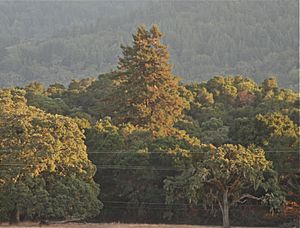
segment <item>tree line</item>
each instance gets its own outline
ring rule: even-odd
[[[183,84],[177,76],[173,74],[168,49],[161,41],[163,34],[155,24],[149,31],[141,25],[134,35],[132,45],[121,45],[122,53],[116,69],[97,78],[74,79],[66,88],[63,84],[55,83],[45,87],[40,82],[34,82],[22,87],[0,89],[0,202],[1,220],[19,221],[27,219],[34,220],[80,218],[101,221],[151,222],[163,222],[201,224],[221,224],[229,228],[230,224],[243,225],[265,225],[292,224],[296,222],[298,214],[300,177],[299,172],[299,94],[292,90],[279,88],[275,78],[267,78],[259,85],[251,79],[240,75],[216,76],[200,83]]]
[[[36,3],[24,2],[1,3],[0,18],[0,87],[23,86],[33,81],[39,81],[47,85],[60,82],[66,85],[74,78],[81,79],[88,76],[106,72],[115,67],[117,56],[121,54],[119,47],[120,43],[130,43],[129,31],[142,22],[147,25],[159,22],[161,27],[166,33],[165,42],[169,45],[175,73],[181,76],[185,83],[194,81],[199,82],[209,79],[215,75],[242,74],[260,83],[265,79],[273,75],[277,77],[282,87],[297,89],[299,68],[298,61],[298,4],[297,0],[265,1],[221,1],[215,2],[193,1],[186,2],[170,1],[132,1],[120,2],[106,1],[82,3],[78,2],[47,2]]]

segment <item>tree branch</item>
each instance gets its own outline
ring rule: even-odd
[[[221,210],[222,214],[224,214],[223,206],[219,200],[218,199],[218,203]]]
[[[247,198],[250,199],[256,200],[259,201],[261,200],[261,198],[253,196],[254,195],[247,194],[243,194],[239,199],[232,201],[233,202],[229,205],[232,205],[236,203],[245,203]]]
[[[234,182],[229,188],[229,193],[231,193],[231,192],[238,184],[241,178],[241,175],[238,176],[238,177]]]
[[[204,183],[211,184],[215,184],[223,191],[225,191],[225,188],[222,183],[218,180],[214,178],[215,179],[209,179],[211,180],[204,181]]]

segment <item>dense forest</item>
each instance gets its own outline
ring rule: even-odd
[[[252,226],[275,225],[294,226],[299,219],[300,180],[299,159],[299,93],[289,89],[279,87],[276,78],[268,78],[259,83],[250,78],[239,75],[232,76],[220,75],[203,82],[183,83],[173,73],[167,46],[162,41],[163,35],[156,24],[149,29],[140,25],[133,36],[133,43],[121,46],[121,54],[115,69],[98,77],[71,81],[66,87],[62,82],[45,85],[39,82],[33,82],[24,86],[0,89],[0,216],[1,221],[40,220],[52,220],[74,218],[99,222],[108,221],[201,224],[223,224],[227,228],[230,224]]]
[[[130,42],[130,34],[138,24],[150,25],[158,23],[166,34],[164,41],[168,44],[174,66],[174,73],[182,78],[184,82],[201,82],[219,74],[226,75],[242,74],[260,83],[271,76],[276,76],[281,87],[297,89],[299,66],[298,57],[298,0],[254,1],[243,0],[235,1],[145,1],[129,0],[127,1],[92,1],[84,2],[62,1],[58,2],[52,1],[33,2],[29,1],[0,1],[0,87],[15,86],[22,86],[34,81],[39,81],[47,85],[59,82],[66,86],[71,79],[80,79],[108,72],[114,67],[120,54],[120,44]]]

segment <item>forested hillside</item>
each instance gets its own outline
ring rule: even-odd
[[[94,222],[112,221],[162,223],[205,224],[210,225],[223,223],[223,227],[228,228],[232,225],[249,226],[277,226],[294,227],[299,220],[300,188],[299,152],[299,93],[279,86],[276,78],[268,78],[260,83],[241,75],[221,75],[213,77],[204,82],[184,83],[173,73],[167,46],[162,42],[163,34],[155,24],[149,30],[141,25],[134,34],[132,43],[121,46],[121,53],[115,70],[101,75],[97,78],[87,78],[72,81],[66,86],[60,83],[45,85],[39,82],[33,82],[22,87],[0,90],[0,221],[18,222],[25,219],[33,221],[74,219],[86,221],[92,218]]]
[[[38,80],[48,85],[55,82],[66,84],[72,79],[94,76],[114,69],[120,52],[120,44],[129,42],[130,38],[129,34],[137,25],[142,24],[150,25],[154,23],[158,24],[166,34],[165,41],[169,46],[174,66],[174,73],[182,78],[184,82],[203,81],[219,74],[243,74],[253,79],[257,82],[261,82],[272,75],[278,78],[279,84],[284,87],[297,89],[298,81],[298,2],[294,0],[266,1],[183,1],[134,1],[62,2],[0,2],[0,86],[3,87],[26,84],[32,81]]]

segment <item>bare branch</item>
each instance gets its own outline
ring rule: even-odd
[[[234,182],[229,188],[229,192],[230,192],[235,189],[235,188],[238,184],[241,178],[241,175],[238,176],[238,177]]]
[[[224,214],[223,206],[219,200],[218,199],[218,203],[221,210],[222,214]]]
[[[246,201],[246,199],[251,199],[259,201],[261,200],[261,198],[253,196],[254,195],[248,194],[243,194],[239,199],[232,201],[233,202],[229,205],[233,205],[237,203],[245,203]]]

